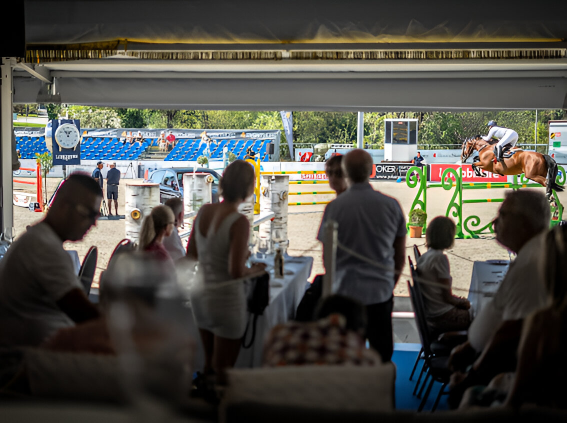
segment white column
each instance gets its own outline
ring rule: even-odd
[[[185,211],[198,211],[200,207],[204,204],[212,203],[212,186],[213,178],[211,175],[204,173],[185,173],[183,176],[184,204]]]
[[[364,148],[364,112],[358,112],[358,116],[357,137],[357,148],[362,149]]]
[[[144,217],[148,216],[153,208],[160,204],[160,193],[159,184],[155,183],[150,183],[139,181],[127,181],[125,185],[126,187],[125,196],[126,200],[125,209],[125,233],[126,237],[134,242],[138,241]]]
[[[1,130],[0,139],[1,183],[1,218],[2,225],[1,229],[3,238],[11,242],[13,237],[13,184],[12,161],[13,112],[12,73],[12,58],[2,58],[1,71],[1,105],[0,126]]]
[[[278,242],[284,253],[289,243],[287,230],[288,224],[288,207],[289,175],[262,175],[261,180],[260,208],[262,213],[267,212],[273,212],[275,215],[273,221],[269,220],[261,224],[259,230],[259,250],[268,254],[274,252],[273,247],[274,241]]]

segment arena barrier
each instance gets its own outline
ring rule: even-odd
[[[462,168],[454,169],[448,168],[443,172],[440,183],[427,183],[427,166],[420,168],[414,166],[408,170],[406,177],[406,183],[408,187],[413,188],[418,187],[418,191],[411,206],[410,211],[419,208],[427,212],[427,190],[433,188],[441,188],[445,190],[454,192],[446,210],[445,216],[457,218],[456,227],[456,238],[479,238],[478,234],[494,233],[492,221],[482,226],[480,217],[473,215],[463,218],[463,204],[480,203],[498,203],[503,202],[505,198],[467,199],[463,199],[463,190],[494,189],[511,189],[515,190],[523,188],[543,188],[540,184],[532,183],[523,175],[513,176],[513,182],[484,182],[470,183],[462,181]],[[563,207],[559,200],[557,193],[553,190],[556,206],[551,206],[551,215],[550,226],[552,227],[560,223],[563,217]],[[564,185],[566,180],[565,169],[559,165],[559,173],[556,181],[558,185]],[[424,225],[423,232],[427,231]]]
[[[311,170],[307,171],[290,171],[268,172],[261,172],[261,175],[312,175],[325,174],[325,171]],[[330,195],[335,194],[335,191],[311,191],[307,192],[289,192],[288,195]],[[288,205],[293,206],[316,205],[326,205],[331,201],[314,201],[312,202],[289,202]],[[289,184],[294,184],[298,185],[305,184],[329,184],[328,180],[309,180],[303,181],[289,181]]]
[[[18,193],[14,192],[13,197],[13,204],[20,207],[25,207],[30,209],[30,211],[40,212],[44,212],[41,169],[39,163],[36,168],[21,168],[18,170],[23,171],[36,172],[36,178],[35,182],[24,180],[13,179],[13,182],[23,184],[32,185],[36,185],[36,193],[25,193],[27,192]],[[35,196],[35,201],[31,201]]]

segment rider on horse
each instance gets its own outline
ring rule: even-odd
[[[518,136],[517,132],[511,129],[503,127],[499,127],[495,121],[491,120],[487,125],[489,128],[489,132],[487,136],[481,138],[486,141],[490,141],[493,137],[499,140],[496,146],[495,150],[495,154],[497,157],[498,162],[502,162],[503,158],[503,147],[506,145],[511,144],[510,148],[514,147],[518,140]]]

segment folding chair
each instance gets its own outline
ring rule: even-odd
[[[79,277],[82,285],[87,296],[89,295],[91,288],[92,283],[96,269],[97,260],[98,256],[98,250],[96,246],[92,246],[88,251],[84,259],[79,271]]]
[[[437,351],[433,351],[432,346],[436,344],[431,341],[426,319],[424,306],[419,284],[416,270],[410,258],[410,267],[412,273],[413,287],[408,280],[408,287],[420,338],[422,344],[424,364],[414,390],[414,396],[417,391],[424,372],[426,375],[418,395],[419,399],[429,379],[431,378],[430,382],[422,398],[418,411],[422,411],[430,393],[434,382],[438,382],[442,384],[441,388],[431,411],[435,411],[446,386],[448,384],[451,373],[448,367],[448,362],[449,356],[438,354]],[[441,344],[440,348],[445,348]]]

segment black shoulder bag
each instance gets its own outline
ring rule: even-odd
[[[265,274],[252,279],[252,284],[251,295],[248,296],[247,307],[249,314],[245,332],[242,338],[242,347],[247,349],[251,347],[254,341],[256,332],[256,324],[258,316],[262,315],[269,303],[269,273],[263,273]],[[252,333],[250,341],[247,344],[246,339],[251,319],[252,317]]]

